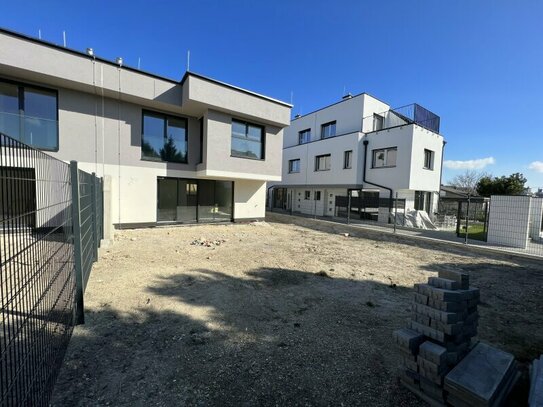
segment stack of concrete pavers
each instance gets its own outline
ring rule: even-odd
[[[399,330],[394,333],[396,342],[402,352],[402,367],[399,375],[402,384],[433,405],[443,405],[447,401],[443,386],[445,376],[470,351],[472,338],[477,335],[479,289],[469,287],[469,274],[453,271],[440,271],[437,277],[430,277],[427,284],[415,284],[415,289],[412,318],[409,322],[409,328]]]
[[[478,343],[462,361],[445,377],[444,388],[447,393],[447,402],[453,406],[458,407],[475,406],[473,407],[501,406],[520,375],[513,355],[483,343]]]
[[[529,398],[528,403],[530,407],[543,407],[543,354],[539,359],[535,359],[531,366],[530,371],[530,387]]]

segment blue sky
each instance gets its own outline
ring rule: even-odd
[[[140,57],[142,69],[179,80],[185,71],[187,49],[191,52],[191,70],[289,102],[293,93],[294,113],[305,113],[339,100],[345,88],[350,93],[368,92],[395,107],[417,102],[442,117],[441,132],[447,138],[445,181],[467,168],[483,169],[495,175],[507,175],[514,172],[524,172],[530,187],[543,187],[543,23],[543,2],[535,0],[375,1],[254,1],[112,1],[40,1],[5,2],[0,13],[0,26],[37,37],[39,29],[43,39],[62,44],[62,31],[66,30],[68,47],[81,50],[93,46],[97,55],[111,59],[121,55],[127,65],[137,66]]]

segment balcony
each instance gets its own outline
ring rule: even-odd
[[[364,133],[368,133],[392,128],[412,124],[416,124],[439,135],[440,121],[440,117],[428,110],[417,104],[411,104],[402,107],[391,109],[381,113],[377,113],[363,118],[362,127]]]
[[[0,112],[0,132],[24,143],[43,150],[58,151],[58,121],[47,119],[6,112]]]

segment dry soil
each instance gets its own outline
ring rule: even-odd
[[[128,406],[237,405],[382,405],[409,406],[422,405],[419,400],[398,385],[395,374],[399,364],[399,355],[393,344],[392,330],[405,326],[409,315],[413,283],[425,281],[442,268],[470,271],[472,285],[481,288],[479,339],[513,353],[522,361],[531,360],[543,351],[543,273],[536,263],[465,253],[455,248],[445,252],[442,246],[426,246],[388,236],[369,239],[363,230],[345,238],[342,227],[319,227],[319,221],[302,225],[262,222],[250,224],[209,225],[121,231],[93,269],[85,297],[86,323],[76,328],[54,394],[53,405],[124,405]]]

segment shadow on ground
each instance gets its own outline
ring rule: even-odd
[[[86,324],[76,329],[54,394],[53,405],[339,405],[419,405],[419,400],[398,386],[395,377],[399,359],[390,337],[398,317],[390,318],[390,304],[381,300],[385,291],[392,291],[408,304],[411,290],[374,283],[331,278],[293,270],[260,268],[247,273],[247,278],[236,278],[206,269],[171,276],[147,288],[148,305],[129,314],[120,314],[106,304],[87,314]],[[157,297],[168,299],[179,311],[153,307]],[[407,318],[409,310],[405,307],[395,312]]]

